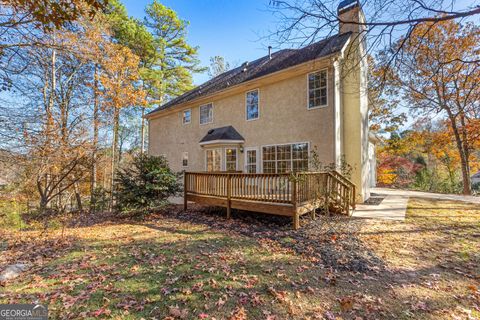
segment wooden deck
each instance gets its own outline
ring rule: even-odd
[[[324,207],[342,214],[350,214],[351,210],[355,208],[355,185],[336,171],[327,172],[303,172],[292,174],[254,174],[221,172],[217,173],[203,172],[184,172],[184,206],[186,211],[188,201],[213,206],[227,207],[227,218],[231,217],[231,209],[237,209],[292,217],[293,226],[296,230],[300,227],[299,216],[310,213],[314,219],[316,208]]]

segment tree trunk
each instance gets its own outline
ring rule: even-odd
[[[77,207],[79,211],[83,211],[83,207],[81,197],[79,190],[78,181],[74,183],[74,188],[75,198],[77,203]]]
[[[470,174],[470,152],[468,134],[467,136],[466,128],[465,115],[462,110],[460,113],[460,120],[462,131],[462,144],[463,150],[464,164],[462,164],[462,176],[464,187],[462,192],[466,195],[471,195],[472,193]]]
[[[468,163],[468,159],[466,159],[466,157],[462,152],[461,157],[461,166],[462,172],[463,190],[463,194],[466,195],[470,195],[472,194],[470,176],[470,172]]]
[[[141,152],[142,156],[145,150],[145,120],[144,115],[145,117],[145,108],[142,107],[141,117]]]
[[[114,112],[114,123],[112,140],[111,153],[111,181],[110,190],[111,194],[110,201],[110,210],[114,209],[113,208],[114,202],[114,195],[113,197],[114,192],[115,178],[117,161],[117,157],[116,153],[118,141],[119,125],[119,109],[115,107]]]
[[[98,67],[99,66],[95,65],[94,74],[94,99],[93,122],[93,132],[92,153],[92,157],[91,174],[90,197],[90,211],[93,212],[95,211],[96,198],[95,195],[95,190],[97,186],[97,157],[98,137],[99,125],[98,121],[99,113],[98,85],[98,81],[97,77]]]
[[[39,211],[42,215],[45,211],[49,202],[48,198],[46,195],[47,192],[42,189],[41,182],[37,180],[37,188],[40,195],[39,210]]]
[[[49,99],[46,112],[47,114],[47,135],[50,136],[51,134],[51,126],[53,123],[53,119],[52,112],[54,105],[56,90],[56,50],[52,48],[51,61],[51,86]],[[53,44],[55,44],[55,34],[53,37],[54,41]]]
[[[461,162],[462,177],[463,187],[463,195],[471,195],[472,191],[471,190],[471,184],[469,171],[469,167],[468,152],[466,152],[463,142],[460,136],[459,130],[456,123],[456,119],[448,108],[447,110],[454,135]]]

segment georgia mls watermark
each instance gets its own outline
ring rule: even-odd
[[[38,304],[0,304],[0,320],[48,320],[48,310],[46,306]]]

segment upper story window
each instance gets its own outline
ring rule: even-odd
[[[213,122],[213,105],[214,104],[211,103],[207,104],[200,106],[200,124],[205,124]]]
[[[191,109],[187,109],[189,110],[184,110],[183,112],[182,123],[185,124],[189,124],[191,121]]]
[[[257,90],[253,90],[246,93],[246,110],[247,120],[251,120],[258,119],[259,115],[259,93],[258,88]]]
[[[327,70],[323,70],[308,74],[308,109],[318,108],[319,107],[323,107],[327,105]]]

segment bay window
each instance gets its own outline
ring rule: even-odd
[[[225,166],[226,171],[237,171],[237,149],[235,148],[227,148],[225,151]]]
[[[221,171],[221,150],[219,149],[213,149],[209,150],[206,150],[206,158],[207,168],[206,168],[208,172],[216,172]]]

